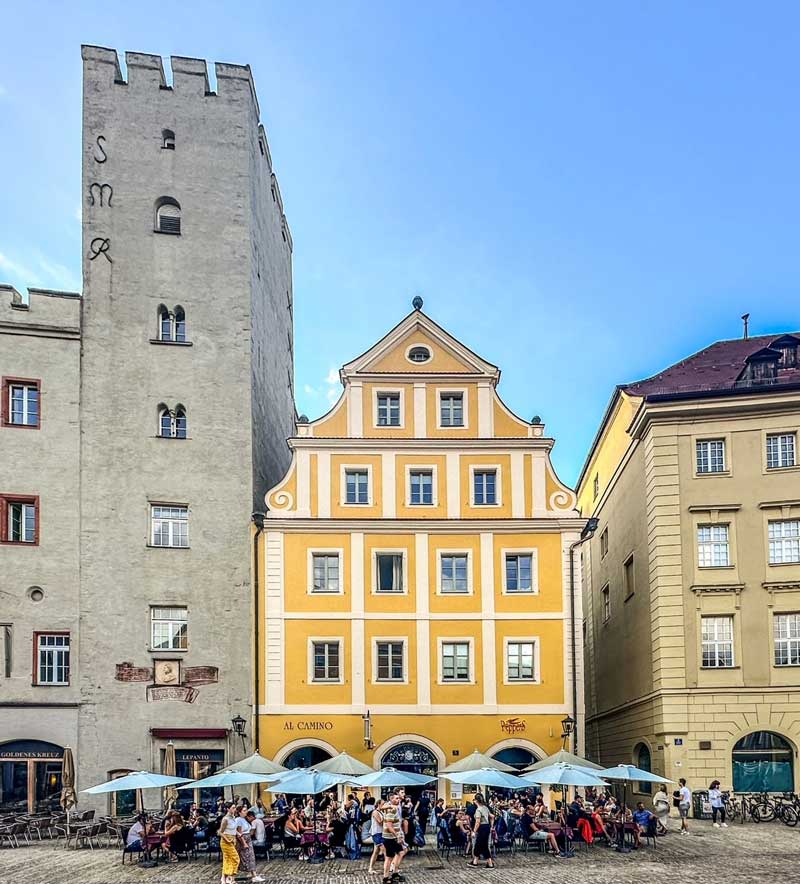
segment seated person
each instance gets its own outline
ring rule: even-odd
[[[207,838],[208,821],[203,812],[199,809],[195,807],[191,813],[189,824],[193,830],[195,841],[203,841]]]
[[[144,849],[145,836],[152,834],[152,826],[147,821],[146,815],[141,814],[136,820],[127,833],[126,842],[126,848],[133,852]]]
[[[251,839],[254,846],[265,846],[267,841],[266,828],[262,818],[257,816],[255,811],[251,809],[246,813],[246,818],[251,827]]]
[[[540,820],[545,818],[549,818],[549,811],[547,807],[544,803],[543,795],[539,794],[536,798],[535,804],[533,805],[534,811],[534,819]]]
[[[471,821],[467,814],[463,811],[459,810],[456,815],[455,821],[454,842],[457,846],[462,847],[469,848],[471,844],[472,832],[472,826]]]
[[[525,813],[520,818],[520,830],[523,837],[528,843],[539,841],[545,842],[547,846],[548,852],[555,856],[561,856],[556,836],[552,833],[548,832],[536,825],[533,815],[534,809],[534,805],[529,805]]]
[[[175,848],[180,841],[179,835],[184,827],[184,821],[182,815],[177,811],[170,811],[165,819],[163,832],[165,837],[163,845],[168,854],[168,862],[173,863],[177,863],[178,859]]]
[[[336,851],[344,852],[346,838],[350,823],[342,811],[337,808],[329,811],[327,819],[327,831],[329,834],[329,839],[328,844],[330,849],[329,854],[331,858],[336,855]]]
[[[302,821],[300,814],[297,808],[293,807],[290,811],[284,827],[284,833],[283,837],[284,843],[287,849],[301,846],[301,838],[306,828]],[[299,858],[303,860],[307,858],[305,854],[301,853]]]
[[[637,835],[642,834],[647,834],[652,830],[654,835],[657,821],[657,817],[650,811],[645,808],[643,802],[638,802],[636,810],[632,815],[633,821],[637,824],[638,830]]]

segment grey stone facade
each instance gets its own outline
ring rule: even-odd
[[[79,789],[105,779],[113,772],[145,768],[159,771],[169,731],[179,752],[221,752],[228,763],[248,748],[227,733],[236,714],[250,721],[252,607],[250,517],[289,464],[287,441],[294,427],[291,243],[249,67],[216,64],[217,92],[210,91],[204,60],[171,58],[172,84],[167,85],[160,57],[127,52],[125,79],[114,50],[83,46],[83,298],[70,301],[75,334],[58,354],[51,343],[29,345],[25,361],[4,350],[2,367],[16,375],[32,372],[44,346],[55,364],[39,435],[57,440],[58,449],[33,449],[49,466],[31,465],[31,477],[14,479],[42,497],[40,547],[10,551],[20,561],[11,616],[0,608],[0,624],[13,620],[30,642],[32,608],[21,596],[29,584],[50,582],[65,599],[50,616],[72,631],[72,675],[69,687],[47,689],[75,703],[77,736],[66,734],[77,754]],[[186,607],[188,648],[155,652],[151,640],[151,607]],[[155,504],[188,507],[188,546],[162,549],[155,544],[150,509]],[[159,306],[185,311],[185,342],[159,341]],[[186,439],[159,436],[159,407],[186,409]],[[157,206],[167,202],[171,218],[180,214],[180,235],[158,231]],[[48,727],[44,736],[29,731],[22,735],[64,744]],[[59,527],[51,529],[57,488]],[[29,316],[33,319],[43,298],[34,297]],[[173,663],[170,671],[157,673],[158,661]],[[49,422],[57,413],[64,431]],[[37,555],[42,565],[27,571]]]

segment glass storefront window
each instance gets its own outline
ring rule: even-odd
[[[0,765],[0,811],[7,813],[24,813],[28,811],[27,800],[27,761],[2,761]]]
[[[62,780],[62,762],[46,761],[44,762],[35,762],[35,812],[41,812],[60,809],[59,801],[61,796]]]
[[[221,771],[224,766],[224,750],[183,750],[177,749],[176,754],[176,776],[197,780],[210,776]],[[192,790],[179,790],[178,795],[178,809],[187,808],[193,803],[197,803],[208,810],[213,809],[219,797],[224,797],[224,790],[220,788],[205,788]],[[249,791],[249,786],[244,788]]]
[[[62,785],[61,780],[63,748],[55,744],[38,740],[17,740],[0,744],[0,813],[32,813],[50,810],[58,806]]]

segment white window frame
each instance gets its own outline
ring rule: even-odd
[[[150,651],[158,653],[184,653],[188,651],[188,606],[181,604],[164,603],[164,604],[150,604]],[[173,626],[185,625],[185,647],[158,648],[155,641],[155,627],[157,623],[170,625],[169,633],[170,643],[174,638]],[[155,618],[155,611],[176,611],[183,610],[186,616],[183,620],[163,617]]]
[[[469,429],[469,390],[465,387],[448,387],[435,387],[436,401],[436,423],[437,429],[444,430],[454,430],[459,431]],[[441,403],[442,395],[458,394],[460,393],[462,397],[463,426],[457,426],[443,425],[441,421],[442,413]]]
[[[8,425],[15,427],[23,426],[28,427],[40,427],[41,403],[41,388],[39,383],[11,381],[8,385]],[[14,389],[18,389],[23,391],[22,400],[22,422],[17,422],[13,421],[14,409]],[[29,422],[30,412],[29,394],[31,390],[35,390],[37,394],[37,399],[36,422]]]
[[[405,429],[405,389],[401,387],[394,388],[388,387],[373,388],[373,427],[380,430]],[[378,410],[379,406],[378,401],[380,396],[393,396],[396,395],[399,397],[399,424],[378,424]]]
[[[310,636],[308,639],[308,661],[307,684],[312,685],[336,685],[345,683],[344,673],[345,673],[344,636]],[[339,652],[339,675],[338,679],[315,679],[314,674],[315,669],[314,662],[314,643],[338,644]]]
[[[601,560],[605,558],[609,550],[609,530],[607,525],[602,531],[599,538]]]
[[[395,548],[381,547],[379,548],[373,548],[371,552],[371,595],[376,596],[395,597],[408,595],[408,548]],[[400,591],[392,590],[378,590],[378,568],[377,561],[378,555],[402,555],[402,588]]]
[[[41,631],[36,635],[36,674],[35,685],[40,686],[69,686],[72,667],[71,654],[71,633],[66,633]],[[49,653],[53,658],[52,668],[54,673],[59,669],[55,661],[59,656],[63,656],[66,651],[67,661],[66,667],[67,673],[65,680],[44,680],[42,676],[42,653]],[[65,644],[53,645],[42,644],[42,640],[49,638],[66,640]]]
[[[785,431],[770,431],[765,434],[765,444],[764,457],[765,469],[769,472],[792,469],[798,468],[797,431],[787,430]],[[786,437],[792,438],[792,463],[781,463],[781,440]],[[771,439],[778,439],[778,455],[779,463],[773,466],[769,466],[769,444]]]
[[[159,549],[186,549],[190,548],[189,526],[189,506],[185,504],[167,503],[158,503],[150,502],[150,546]],[[171,541],[174,539],[174,528],[173,523],[178,523],[183,522],[186,526],[186,544],[176,544],[171,542],[166,544],[156,544],[156,521],[170,523],[169,536]],[[157,520],[155,513],[155,509],[162,509],[181,510],[186,512],[186,520],[180,519],[161,518]]]
[[[541,684],[540,653],[540,638],[537,636],[505,636],[503,640],[503,681],[504,685],[520,685]],[[514,644],[524,644],[529,643],[533,645],[533,678],[529,679],[512,679],[509,674],[509,645]]]
[[[358,509],[363,509],[367,507],[374,506],[374,491],[373,470],[371,464],[353,464],[347,463],[340,466],[340,506]],[[347,472],[367,472],[368,494],[368,499],[366,503],[347,503]]]
[[[475,637],[443,636],[437,637],[437,685],[475,685]],[[443,646],[446,644],[468,644],[468,660],[469,678],[465,680],[460,679],[452,680],[444,680],[443,673]]]
[[[501,548],[502,590],[502,595],[517,596],[521,596],[525,597],[539,594],[539,587],[538,548]],[[509,590],[507,584],[507,578],[506,559],[508,555],[531,555],[531,590]]]
[[[412,343],[406,348],[404,356],[409,363],[413,365],[427,365],[434,359],[434,351],[430,344],[423,342]],[[426,348],[429,354],[429,358],[423,362],[415,361],[410,358],[410,351],[417,348]]]
[[[800,563],[800,518],[788,519],[772,519],[768,521],[768,564],[772,566],[788,565]],[[794,533],[790,534],[785,533],[786,526],[795,526]],[[794,558],[787,558],[787,549],[789,550],[788,555],[794,555]],[[780,559],[775,555],[780,549]],[[773,538],[773,533],[780,535]],[[780,527],[780,531],[776,530]]]
[[[473,558],[473,551],[470,549],[436,549],[436,594],[441,596],[461,598],[474,595]],[[466,556],[467,560],[467,589],[465,592],[457,591],[443,590],[442,585],[442,559],[447,556]]]
[[[344,548],[320,547],[315,547],[307,549],[307,594],[310,595],[327,597],[331,596],[344,595]],[[337,591],[327,590],[322,591],[314,589],[314,555],[327,556],[337,556],[339,561],[339,588]]]
[[[435,464],[405,464],[405,478],[406,500],[405,504],[407,508],[427,508],[439,506],[438,486],[438,466]],[[411,503],[411,472],[430,472],[432,484],[432,504]]]
[[[730,669],[736,667],[735,641],[736,637],[734,616],[729,614],[703,614],[700,619],[700,668],[704,670]],[[730,623],[730,639],[722,639],[717,637],[715,628],[715,637],[706,641],[704,637],[704,621],[720,621],[725,620]],[[720,648],[730,643],[730,664],[709,666],[704,663],[706,645],[714,646],[715,652],[715,659],[719,660]]]
[[[409,641],[407,636],[373,636],[372,641],[372,661],[371,684],[376,685],[390,685],[409,684],[409,668],[408,651]],[[387,679],[381,679],[378,675],[378,645],[382,643],[388,643],[401,644],[402,648],[402,678],[398,679],[389,678]]]
[[[469,464],[469,499],[471,508],[488,509],[494,509],[502,506],[503,502],[503,482],[502,465],[494,463],[488,463],[484,464]],[[475,500],[475,472],[490,472],[495,471],[496,501],[494,504],[478,504]]]
[[[610,583],[606,583],[601,589],[601,604],[602,622],[607,623],[610,621],[612,614]]]
[[[10,498],[6,502],[6,518],[7,542],[15,544],[28,544],[35,545],[38,527],[36,503]],[[15,507],[20,507],[20,517],[21,537],[17,540],[13,539],[13,512]],[[33,526],[32,535],[27,534],[29,522],[28,517],[32,512]]]
[[[796,612],[775,612],[773,616],[773,665],[780,669],[800,666],[800,614]],[[788,625],[786,638],[778,638],[778,618],[794,618],[794,622]],[[779,648],[785,645],[787,662],[778,662],[778,656]],[[791,635],[793,631],[795,635]]]
[[[695,474],[699,476],[717,475],[721,475],[729,472],[728,463],[727,439],[724,437],[710,437],[708,438],[699,438],[695,439]],[[711,469],[712,463],[711,446],[716,444],[721,444],[722,448],[722,469]],[[701,447],[705,447],[705,456],[709,469],[703,470],[700,469],[701,454]]]
[[[705,523],[696,524],[696,542],[697,546],[696,559],[698,569],[709,570],[732,567],[731,550],[731,523]],[[714,550],[724,548],[726,552],[726,560],[724,564],[714,564]],[[725,540],[714,539],[714,529],[725,529]],[[711,530],[711,537],[706,540],[701,540],[701,532],[705,530]],[[711,564],[703,564],[704,553],[710,558]]]

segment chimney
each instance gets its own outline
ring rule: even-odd
[[[749,336],[749,322],[750,314],[746,313],[741,316],[741,318],[743,321],[743,338],[748,340]]]

